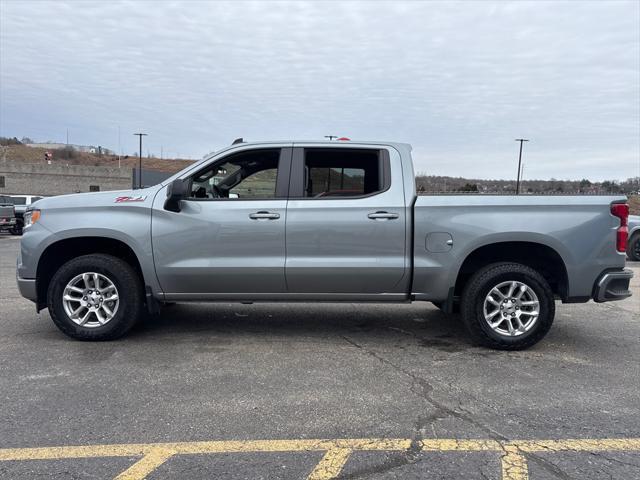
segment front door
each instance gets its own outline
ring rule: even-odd
[[[400,159],[396,154],[391,158],[388,150],[383,148],[312,147],[294,149],[287,217],[286,246],[287,251],[286,272],[288,291],[313,297],[334,294],[345,294],[345,298],[374,295],[379,299],[383,299],[378,294],[405,294],[408,288],[406,255],[407,223]]]
[[[164,189],[155,198],[152,222],[152,237],[154,258],[158,279],[167,299],[213,299],[223,297],[245,296],[286,292],[284,268],[286,207],[291,148],[262,148],[243,150],[214,161],[187,178],[190,196],[181,202],[181,212],[168,211],[163,208],[166,194]]]

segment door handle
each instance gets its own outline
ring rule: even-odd
[[[368,214],[368,218],[370,219],[377,220],[383,220],[387,219],[388,220],[395,219],[399,218],[399,214],[386,212],[384,211],[379,211],[377,212]]]
[[[251,219],[258,220],[263,219],[272,220],[279,219],[281,214],[265,211],[260,211],[258,212],[249,214],[249,218]]]

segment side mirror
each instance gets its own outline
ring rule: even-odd
[[[168,186],[167,191],[167,196],[166,200],[164,204],[164,209],[175,212],[180,212],[181,210],[180,202],[187,197],[187,188],[190,182],[179,179],[176,179]]]

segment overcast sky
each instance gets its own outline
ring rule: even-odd
[[[517,137],[531,138],[524,151],[524,178],[623,178],[640,175],[640,5],[639,1],[389,2],[156,2],[148,1],[110,2],[0,0],[0,135],[64,142],[68,127],[71,143],[101,145],[117,150],[119,125],[123,152],[130,154],[138,149],[134,131],[148,132],[145,151],[172,156],[199,158],[241,136],[247,139],[317,139],[332,133],[356,139],[394,140],[413,144],[416,170],[424,173],[483,178],[514,178],[517,170]]]

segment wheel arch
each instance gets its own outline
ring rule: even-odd
[[[121,259],[131,265],[141,278],[144,285],[148,284],[139,257],[131,246],[122,240],[110,237],[100,236],[75,236],[58,240],[52,243],[45,248],[39,258],[36,273],[37,307],[38,311],[46,306],[47,291],[51,280],[56,271],[66,262],[79,256],[91,254],[108,254]]]
[[[467,255],[457,271],[454,290],[454,296],[459,296],[470,278],[477,270],[489,264],[501,262],[514,262],[528,266],[539,272],[549,284],[554,294],[564,301],[568,299],[569,288],[567,267],[563,258],[556,249],[543,243],[528,241],[514,240],[512,241],[501,241],[478,246]]]

